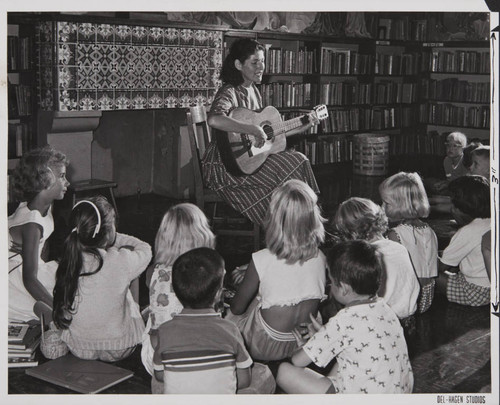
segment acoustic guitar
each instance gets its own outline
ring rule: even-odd
[[[253,111],[239,106],[230,112],[229,116],[240,121],[261,126],[268,137],[261,149],[251,145],[251,135],[231,132],[227,132],[216,130],[217,143],[222,160],[227,170],[233,175],[252,174],[256,172],[262,165],[269,155],[281,152],[286,149],[286,142],[287,132],[302,126],[309,122],[309,115],[307,114],[289,120],[283,121],[279,112],[274,106],[269,106],[259,111]],[[328,118],[328,112],[325,105],[319,105],[312,110],[311,114],[315,115],[319,121]]]

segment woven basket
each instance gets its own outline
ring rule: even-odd
[[[389,158],[389,143],[390,137],[386,135],[371,134],[365,133],[354,135],[353,168],[353,172],[356,174],[371,176],[379,176],[388,174]]]

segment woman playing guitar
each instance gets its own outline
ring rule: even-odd
[[[229,172],[223,162],[217,143],[217,137],[214,136],[202,160],[204,180],[208,187],[218,192],[231,206],[254,222],[260,225],[266,213],[273,190],[287,180],[296,179],[304,181],[318,194],[319,190],[309,161],[303,154],[293,151],[285,151],[269,155],[258,171],[249,175],[236,175]],[[238,107],[244,107],[250,110],[260,110],[262,106],[262,98],[255,84],[261,81],[264,70],[264,46],[255,40],[244,38],[234,42],[222,66],[220,77],[223,84],[215,96],[208,117],[208,124],[216,130],[246,134],[252,145],[258,148],[263,146],[268,137],[261,126],[235,119],[229,116],[232,110]],[[315,114],[309,114],[305,124],[290,131],[287,135],[303,132],[319,122]]]

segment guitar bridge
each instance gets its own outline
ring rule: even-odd
[[[251,149],[252,145],[248,135],[247,134],[243,134],[242,137],[243,146],[247,152],[249,157],[253,157],[253,153]]]

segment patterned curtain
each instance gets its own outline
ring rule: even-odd
[[[199,104],[210,104],[219,85],[218,76],[222,61],[222,31],[145,26],[64,22],[39,22],[36,39],[38,61],[37,84],[39,104],[42,109],[61,111],[151,109],[186,107]]]

